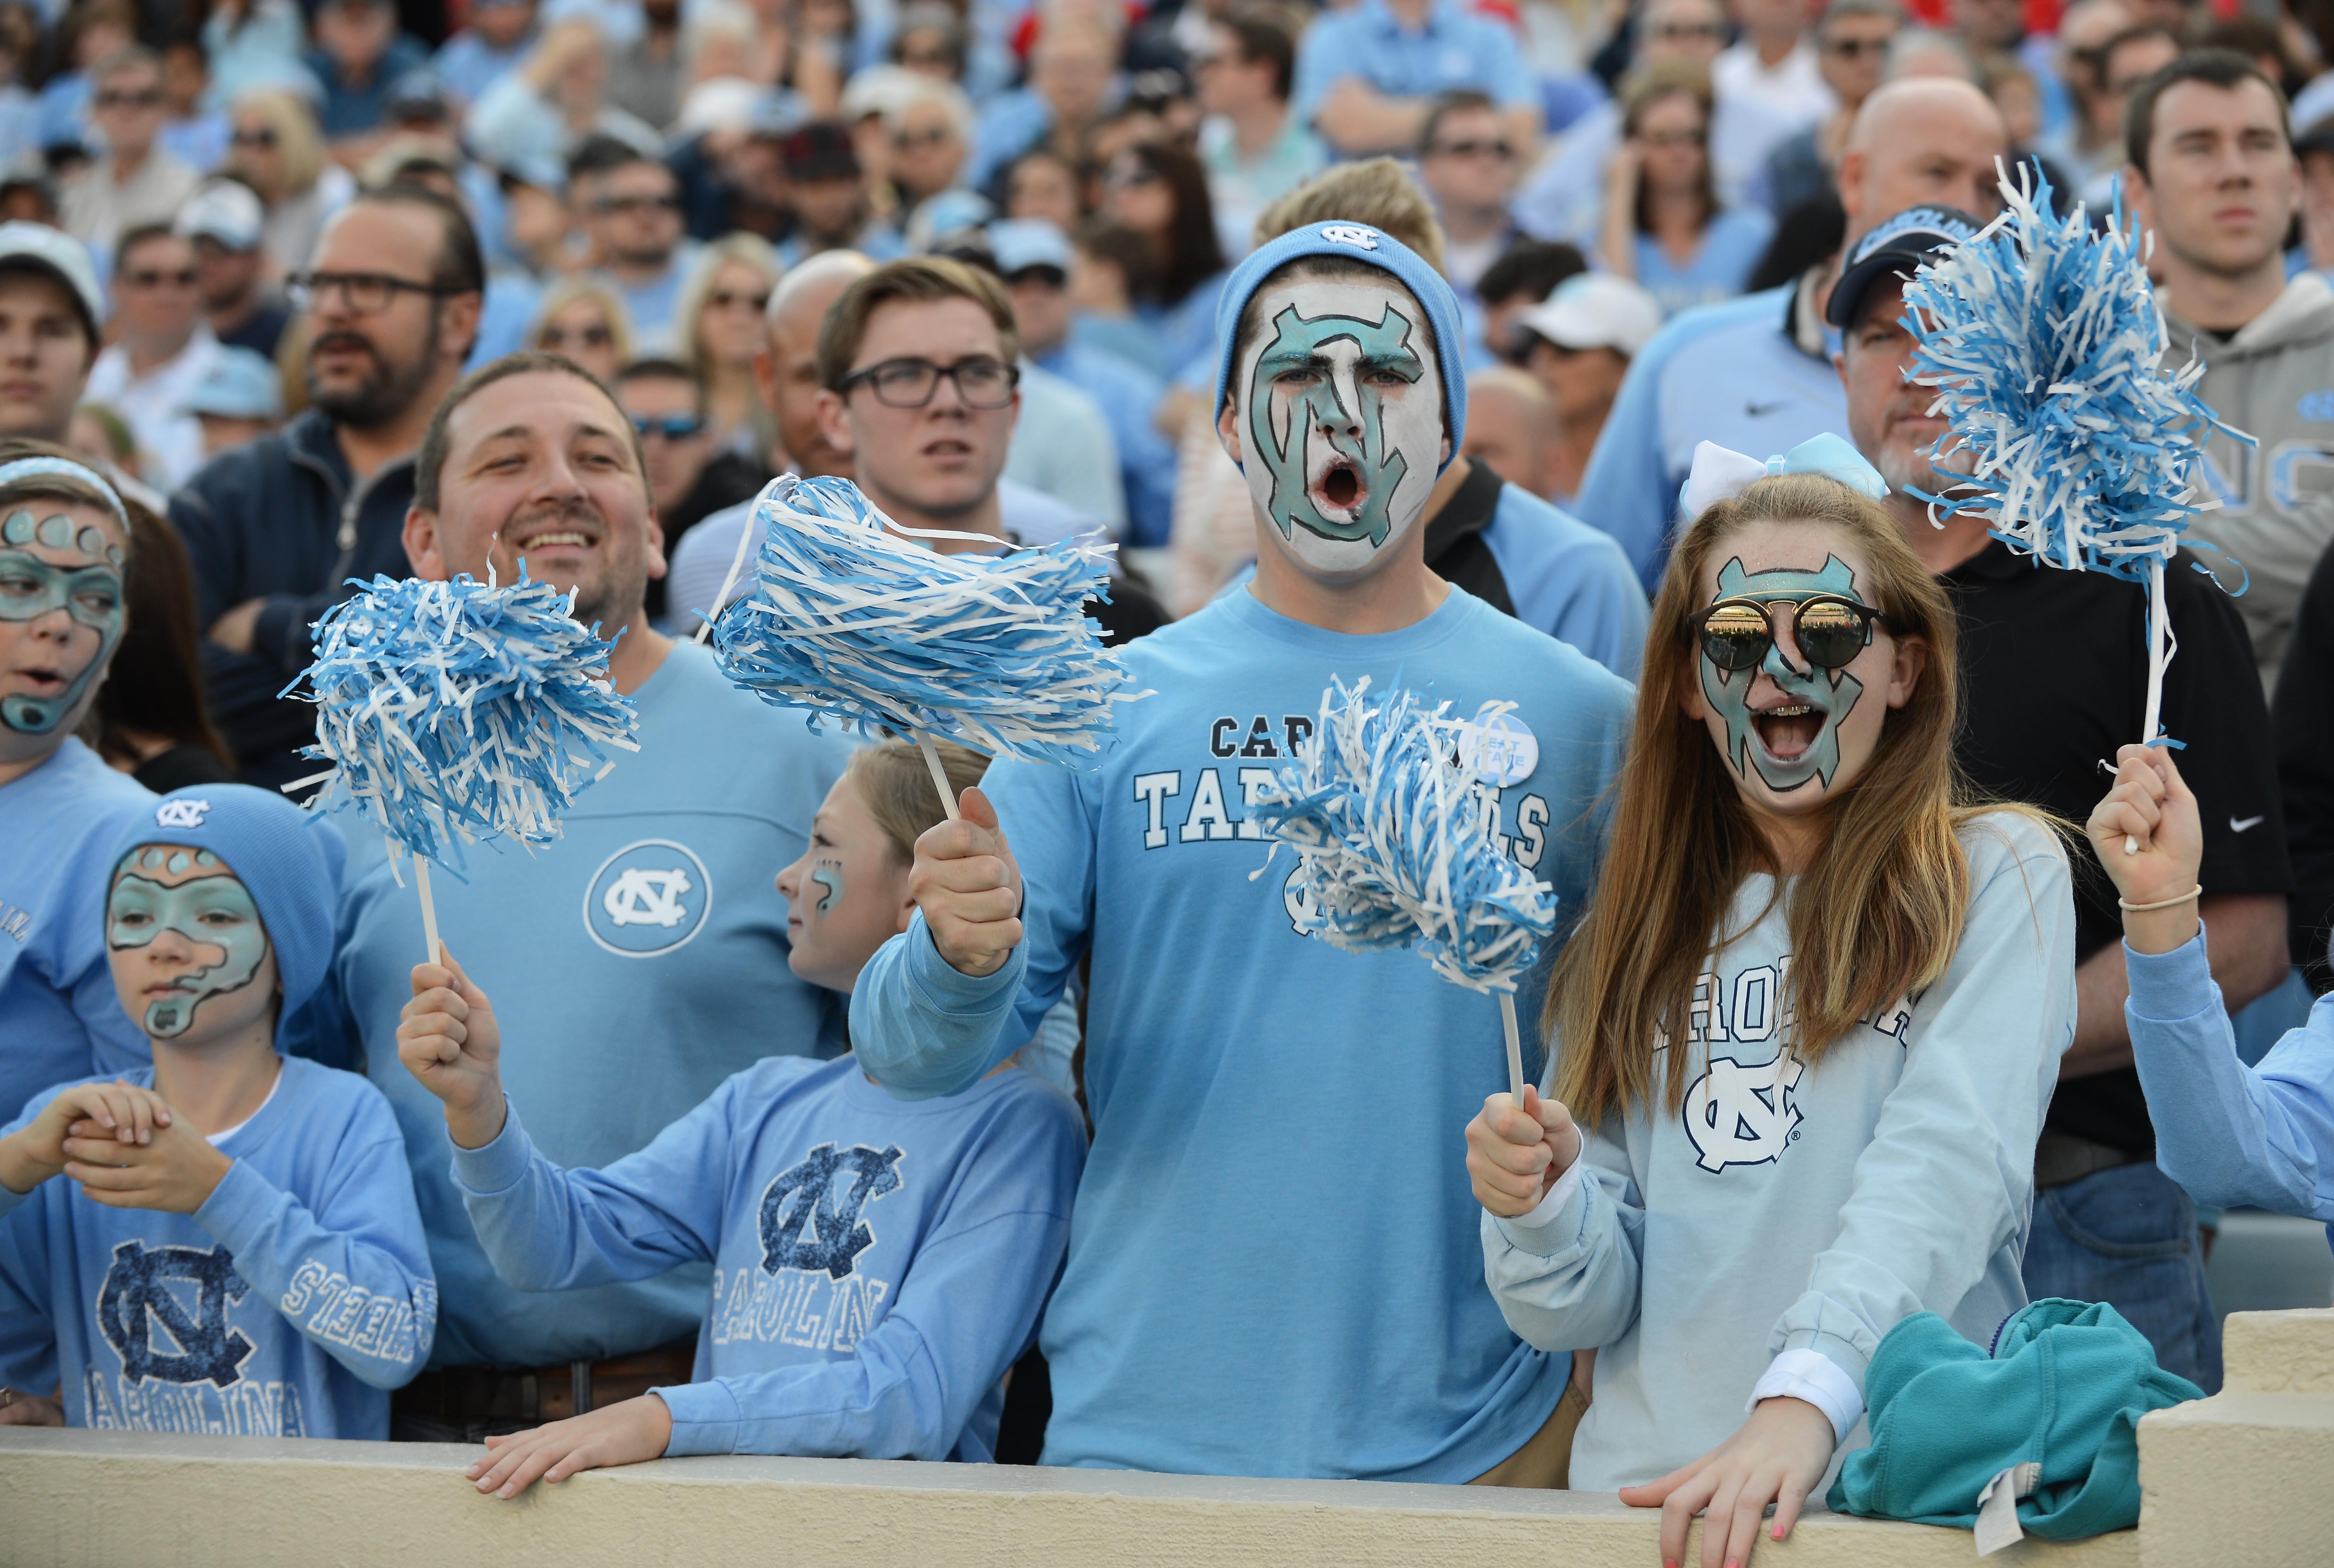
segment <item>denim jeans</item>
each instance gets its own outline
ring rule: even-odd
[[[2159,1365],[2213,1394],[2222,1385],[2220,1320],[2209,1298],[2194,1201],[2151,1161],[2110,1169],[2036,1194],[2031,1236],[2023,1258],[2023,1277],[2030,1298],[2060,1297],[2110,1304],[2154,1345]]]

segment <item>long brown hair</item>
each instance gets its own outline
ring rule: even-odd
[[[1662,62],[1644,67],[1623,84],[1623,136],[1632,139],[1640,133],[1643,118],[1656,102],[1673,96],[1685,96],[1698,104],[1702,119],[1703,167],[1699,193],[1702,210],[1700,227],[1706,230],[1720,210],[1712,171],[1709,139],[1714,111],[1714,93],[1708,72],[1702,67],[1677,62]],[[1638,233],[1653,233],[1651,188],[1640,174],[1633,221]]]
[[[236,762],[209,719],[202,686],[191,566],[175,530],[133,500],[124,500],[130,520],[130,567],[125,574],[126,627],[93,708],[101,726],[97,749],[108,763],[135,765],[140,759],[130,731],[200,748],[231,768]]]
[[[1562,1055],[1553,1092],[1586,1122],[1651,1102],[1656,1050],[1670,1044],[1664,1094],[1671,1110],[1681,1105],[1691,1072],[1684,1023],[1694,983],[1713,954],[1742,933],[1720,928],[1745,877],[1779,868],[1702,721],[1686,717],[1679,700],[1696,677],[1695,624],[1705,568],[1717,547],[1742,526],[1762,521],[1833,524],[1859,546],[1870,566],[1873,601],[1895,640],[1924,642],[1927,663],[1905,707],[1887,713],[1871,760],[1823,806],[1825,842],[1789,894],[1789,1006],[1797,1014],[1791,1052],[1810,1065],[1875,1011],[1924,989],[1943,974],[1960,940],[1970,895],[1970,870],[1957,833],[1982,808],[1970,803],[1952,751],[1957,716],[1956,625],[1952,605],[1879,504],[1828,477],[1787,475],[1764,478],[1703,511],[1680,539],[1655,601],[1610,842],[1596,895],[1554,969],[1543,1024]]]

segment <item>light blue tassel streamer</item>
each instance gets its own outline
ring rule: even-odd
[[[526,576],[523,563],[519,582],[504,589],[460,576],[448,582],[380,577],[314,622],[316,656],[304,673],[317,713],[316,742],[301,755],[336,764],[312,805],[325,812],[352,807],[408,851],[458,870],[464,844],[505,836],[535,846],[560,837],[560,817],[582,790],[614,766],[608,750],[637,751],[637,714],[632,700],[614,692],[604,670],[613,645],[572,619],[573,596]]]
[[[772,705],[806,708],[855,728],[950,738],[987,753],[1080,767],[1114,740],[1112,704],[1130,699],[1128,675],[1083,610],[1087,597],[1107,597],[1109,548],[1074,540],[995,555],[940,553],[891,531],[894,525],[847,479],[781,476],[756,499],[752,524],[761,534],[752,590],[721,611],[710,639],[724,674]]]
[[[1300,895],[1299,929],[1351,951],[1416,946],[1442,977],[1481,993],[1511,994],[1555,926],[1554,892],[1500,850],[1484,830],[1471,775],[1456,759],[1465,725],[1402,689],[1371,701],[1366,678],[1349,688],[1336,679],[1325,694],[1317,728],[1251,803],[1249,815],[1266,837],[1296,850],[1300,862],[1291,885]]]

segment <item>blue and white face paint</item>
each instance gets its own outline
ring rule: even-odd
[[[1263,325],[1244,351],[1234,378],[1243,471],[1257,506],[1288,551],[1307,569],[1326,575],[1349,576],[1370,572],[1418,522],[1440,471],[1444,447],[1442,371],[1424,311],[1389,274],[1384,282],[1307,277],[1275,283],[1259,292],[1252,311]]]
[[[133,849],[117,867],[107,906],[107,941],[121,1000],[149,1038],[180,1040],[200,1022],[206,1038],[233,1032],[265,1015],[274,1002],[275,986],[254,985],[274,972],[267,967],[270,943],[254,899],[227,866],[208,851],[170,844],[149,844]],[[153,948],[167,932],[178,939],[159,953]]]
[[[0,760],[27,748],[8,746],[10,736],[36,741],[30,753],[36,755],[77,724],[125,630],[124,552],[111,518],[99,526],[96,509],[41,499],[0,516]]]

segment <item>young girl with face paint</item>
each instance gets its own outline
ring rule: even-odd
[[[417,967],[400,1034],[400,1059],[445,1105],[457,1178],[480,1240],[501,1278],[522,1291],[563,1289],[661,1274],[687,1260],[715,1264],[715,1284],[699,1341],[694,1380],[511,1436],[487,1438],[488,1453],[465,1472],[481,1492],[514,1498],[536,1481],[666,1456],[730,1452],[882,1458],[989,1459],[997,1438],[1003,1375],[1027,1347],[1063,1251],[1084,1143],[1083,1124],[1069,1097],[1029,1072],[1000,1071],[964,1097],[910,1104],[893,1101],[847,1055],[829,1063],[780,1054],[737,1075],[643,1150],[601,1169],[563,1169],[534,1149],[501,1085],[499,1025],[487,996],[451,962]],[[875,948],[908,924],[913,842],[943,815],[931,774],[916,746],[897,739],[859,749],[819,810],[805,854],[777,874],[789,908],[790,967],[805,980],[848,992]],[[985,758],[944,742],[940,747],[952,788],[977,800]]]
[[[2025,812],[1963,804],[1953,767],[1955,623],[1950,603],[1871,495],[1878,477],[1846,451],[1858,489],[1817,472],[1760,478],[1703,511],[1682,538],[1659,593],[1604,878],[1551,979],[1544,1024],[1555,1065],[1541,1092],[1490,1095],[1465,1131],[1489,1285],[1515,1332],[1548,1349],[1595,1350],[1593,1400],[1573,1448],[1572,1483],[1663,1511],[1662,1559],[1681,1563],[1691,1519],[1704,1514],[1704,1568],[1744,1562],[1770,1504],[1779,1540],[1861,1421],[1864,1371],[1888,1328],[1916,1311],[1935,1311],[1980,1344],[2025,1300],[2019,1266],[2030,1211],[2033,1147],[2074,1018],[2071,899],[2066,859],[2048,826]]]
[[[273,793],[225,784],[182,790],[151,803],[115,845],[103,933],[115,994],[149,1039],[153,1063],[113,1080],[72,1082],[40,1095],[0,1137],[0,1319],[42,1331],[0,1338],[0,1422],[377,1439],[388,1436],[388,1393],[421,1370],[435,1334],[436,1290],[400,1135],[389,1103],[364,1077],[278,1055],[281,1023],[317,988],[331,954],[342,850],[337,833]],[[62,1400],[43,1397],[62,1372]]]
[[[13,1119],[37,1090],[96,1072],[123,1073],[147,1061],[144,1037],[118,1005],[106,967],[102,915],[114,840],[154,798],[75,738],[126,630],[125,581],[131,565],[131,539],[124,505],[106,480],[68,450],[42,442],[0,439],[0,1120]]]

